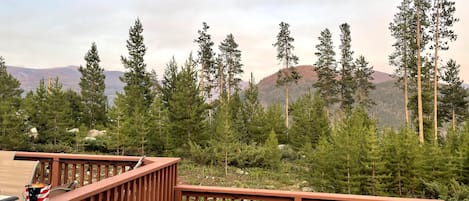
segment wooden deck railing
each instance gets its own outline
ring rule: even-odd
[[[216,201],[220,200],[241,201],[329,201],[333,200],[342,201],[422,201],[426,199],[397,198],[340,194],[300,192],[269,190],[234,188],[184,185],[177,185],[177,168],[178,158],[162,158],[148,157],[144,159],[141,167],[131,170],[140,158],[136,157],[92,155],[16,152],[15,160],[39,160],[40,164],[35,178],[39,182],[50,183],[54,186],[62,185],[76,180],[79,184],[79,188],[50,198],[50,201]]]
[[[211,201],[220,200],[243,201],[333,201],[331,200],[340,201],[420,201],[431,200],[425,199],[399,198],[370,196],[343,194],[317,193],[270,190],[252,189],[237,188],[215,187],[203,186],[179,185],[175,189],[175,201]]]
[[[113,200],[126,201],[169,201],[174,200],[174,186],[176,186],[177,170],[177,166],[178,158],[162,158],[148,157],[143,160],[142,166],[134,170],[131,170],[140,158],[136,157],[91,155],[72,154],[35,153],[27,152],[16,152],[15,160],[39,160],[40,162],[36,177],[38,182],[50,183],[55,187],[77,180],[80,185],[77,189],[71,191],[51,198],[50,201],[63,201],[67,200],[74,201],[109,201]]]

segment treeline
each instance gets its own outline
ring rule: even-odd
[[[277,58],[283,67],[278,73],[277,87],[284,87],[286,95],[285,105],[275,104],[266,107],[260,104],[256,84],[252,75],[247,89],[243,91],[239,88],[240,76],[243,72],[241,54],[234,36],[229,33],[215,51],[208,24],[204,23],[195,40],[199,47],[196,57],[191,53],[183,64],[178,64],[173,57],[168,63],[160,81],[155,72],[148,72],[144,58],[147,48],[144,43],[143,26],[138,18],[130,28],[127,43],[128,55],[120,57],[126,70],[121,79],[125,86],[122,92],[118,93],[113,105],[107,105],[107,98],[104,94],[104,70],[101,66],[97,45],[93,43],[85,56],[86,65],[78,68],[82,75],[79,85],[80,92],[62,89],[59,78],[52,80],[42,80],[36,90],[28,92],[23,99],[20,83],[7,72],[4,60],[0,59],[0,149],[54,152],[95,152],[125,155],[156,155],[185,157],[199,163],[226,167],[233,166],[240,168],[259,167],[277,171],[283,168],[282,162],[295,163],[295,172],[304,176],[314,191],[361,194],[439,198],[459,200],[469,198],[469,190],[466,186],[469,182],[469,121],[463,122],[468,113],[468,92],[463,87],[459,75],[459,65],[450,60],[441,78],[446,82],[438,95],[439,101],[440,123],[451,122],[451,127],[441,126],[439,138],[425,137],[427,143],[419,142],[417,130],[409,120],[401,130],[378,129],[375,121],[368,116],[367,108],[374,104],[368,95],[375,86],[370,82],[373,67],[369,65],[364,56],[353,57],[350,26],[345,23],[339,26],[340,32],[339,59],[336,58],[331,31],[325,28],[319,36],[315,54],[318,58],[315,64],[318,80],[314,85],[316,93],[308,93],[292,103],[288,103],[288,91],[301,77],[295,70],[298,59],[294,54],[293,38],[290,33],[288,23],[282,22],[274,47],[278,50]],[[404,0],[394,22],[390,26],[396,39],[396,51],[390,58],[391,62],[400,68],[397,74],[405,91],[415,92],[416,52],[412,27],[402,28],[414,24],[416,6],[427,5]],[[105,130],[105,134],[92,138],[86,138],[90,129]],[[431,77],[429,72],[423,71],[429,77],[423,81],[430,86]],[[431,69],[430,62],[426,62],[427,69]],[[443,5],[454,5],[443,0]],[[415,105],[410,102],[404,109]],[[424,103],[434,103],[430,99]]]

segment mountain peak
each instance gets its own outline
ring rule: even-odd
[[[318,78],[313,65],[299,65],[295,67],[294,67],[298,73],[302,77],[299,81],[298,79],[298,84],[316,82]],[[390,74],[378,71],[375,71],[372,76],[373,78],[370,82],[377,84],[377,83],[381,83],[393,80],[392,76]],[[271,86],[276,85],[277,77],[277,72],[276,72],[262,79],[258,84],[258,86]]]

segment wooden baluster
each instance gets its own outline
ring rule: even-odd
[[[88,166],[87,174],[88,178],[88,184],[94,183],[93,182],[93,165],[89,163]]]
[[[100,181],[101,179],[101,165],[99,164],[97,165],[96,174],[96,181]]]
[[[79,177],[80,181],[80,186],[84,186],[85,174],[85,164],[80,164],[80,173]]]
[[[71,177],[72,175],[71,179],[72,177],[72,182],[77,180],[76,177],[77,164],[75,162],[72,166],[72,173]]]
[[[67,184],[68,182],[69,172],[68,174],[69,169],[68,171],[68,166],[69,164],[65,162],[63,163],[64,167],[64,169],[63,173],[64,171],[63,178],[63,184]]]
[[[109,164],[106,164],[104,168],[105,174],[104,172],[104,177],[107,178],[109,177]]]
[[[113,175],[111,176],[116,176],[117,174],[117,165],[113,165]]]
[[[61,171],[59,158],[58,156],[54,156],[53,158],[52,165],[52,169],[49,174],[51,174],[52,178],[52,183],[51,181],[52,187],[58,187],[56,186],[60,185],[60,179]]]

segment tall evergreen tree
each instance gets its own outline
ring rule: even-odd
[[[155,153],[168,155],[173,151],[175,146],[172,141],[173,141],[169,134],[169,128],[168,109],[164,105],[160,95],[158,94],[152,102],[151,108],[149,110],[149,117],[148,121],[151,126],[149,126],[149,135],[148,140],[149,150]]]
[[[285,125],[287,129],[289,126],[289,118],[288,120],[289,112],[288,108],[289,106],[289,98],[288,87],[291,82],[297,82],[302,76],[298,74],[293,65],[298,64],[298,57],[293,54],[294,47],[292,43],[294,42],[294,38],[290,36],[289,24],[284,22],[279,23],[280,30],[277,36],[277,42],[272,45],[277,48],[277,60],[283,64],[283,68],[276,74],[278,75],[277,82],[277,86],[285,86]]]
[[[217,58],[215,60],[215,75],[214,79],[215,81],[214,85],[215,84],[219,94],[219,101],[224,101],[225,98],[223,97],[227,96],[228,91],[227,88],[228,88],[227,85],[227,67],[223,61],[222,55],[220,53]]]
[[[92,43],[91,48],[85,55],[86,67],[80,66],[79,69],[81,76],[79,83],[83,107],[81,120],[88,128],[93,128],[97,125],[105,125],[107,118],[107,98],[105,94],[105,80],[104,69],[100,67],[99,63],[100,61],[97,48],[96,43]]]
[[[432,27],[433,28],[429,30],[434,34],[433,40],[435,44],[431,47],[434,49],[434,63],[433,78],[434,82],[433,89],[434,89],[433,94],[434,100],[433,98],[434,105],[433,110],[434,128],[434,136],[436,142],[438,133],[438,111],[437,107],[438,103],[438,80],[439,82],[438,73],[439,72],[438,63],[439,59],[438,50],[445,50],[449,49],[448,42],[456,40],[457,36],[451,28],[459,19],[454,17],[455,7],[455,2],[448,0],[435,0],[433,4]]]
[[[420,143],[424,143],[424,131],[423,112],[422,91],[421,69],[421,37],[421,20],[420,22],[421,16],[421,5],[420,0],[415,0],[417,1],[416,5],[417,21],[416,33],[417,47],[417,97],[418,111],[417,109],[418,115],[418,127],[419,139]]]
[[[248,88],[244,92],[244,96],[245,98],[243,102],[243,113],[245,117],[246,135],[245,137],[241,137],[241,139],[245,139],[248,144],[255,142],[262,143],[262,141],[256,140],[258,136],[262,135],[262,126],[264,123],[264,107],[260,104],[258,96],[258,88],[255,82],[253,74],[251,72],[251,77]]]
[[[211,38],[211,36],[208,32],[209,27],[205,21],[202,25],[202,30],[198,30],[198,34],[199,34],[198,38],[193,41],[198,44],[199,48],[198,53],[198,62],[201,66],[200,73],[200,79],[199,86],[205,98],[209,98],[212,87],[213,89],[213,85],[215,70],[214,53],[212,49],[214,44]]]
[[[126,70],[123,76],[120,78],[125,84],[123,93],[117,93],[113,110],[114,116],[114,123],[119,123],[119,125],[113,125],[113,127],[117,126],[119,132],[112,132],[121,140],[126,140],[115,147],[122,152],[126,150],[129,151],[128,154],[141,154],[145,152],[146,147],[148,140],[148,136],[149,126],[148,121],[149,109],[155,96],[153,88],[154,88],[152,80],[153,75],[146,70],[146,65],[144,62],[144,56],[146,51],[146,47],[143,42],[143,26],[138,18],[129,30],[129,38],[127,41],[127,48],[129,52],[129,57],[121,56],[121,60]],[[125,143],[129,145],[127,147]]]
[[[121,60],[126,70],[127,70],[121,78],[121,81],[125,83],[123,94],[118,94],[118,98],[122,98],[126,101],[127,108],[125,108],[125,114],[130,116],[135,112],[142,112],[149,108],[154,97],[151,88],[152,86],[149,74],[146,69],[146,65],[144,62],[144,56],[147,49],[143,42],[144,39],[142,34],[143,30],[143,26],[139,19],[137,19],[134,24],[129,30],[129,38],[127,41],[127,48],[129,52],[129,57],[121,56]]]
[[[241,52],[238,48],[238,45],[235,40],[233,34],[228,34],[226,38],[222,41],[219,47],[220,51],[220,56],[224,65],[226,69],[227,79],[226,83],[228,91],[227,93],[228,97],[228,101],[231,94],[234,90],[239,90],[239,84],[241,80],[238,76],[244,72],[242,68],[241,57]]]
[[[353,52],[351,49],[351,42],[350,25],[346,23],[340,25],[341,35],[340,37],[341,43],[339,47],[341,54],[340,65],[341,63],[340,75],[340,79],[338,82],[341,97],[340,98],[340,104],[341,108],[347,112],[350,112],[353,106],[354,102],[354,95],[356,88],[356,84],[354,76],[355,69],[355,65],[353,63]]]
[[[20,82],[7,72],[7,68],[5,64],[4,58],[0,56],[0,123],[0,149],[8,149],[12,150],[17,149],[23,149],[25,142],[25,138],[22,131],[23,129],[23,121],[19,111],[21,100],[21,95],[23,91],[20,87]]]
[[[411,21],[413,13],[411,6],[411,0],[403,0],[399,6],[398,5],[399,12],[394,15],[393,23],[391,21],[389,28],[391,32],[391,35],[395,38],[395,42],[393,43],[394,51],[389,57],[390,64],[396,67],[394,74],[397,78],[397,82],[403,90],[404,94],[404,100],[405,122],[408,127],[410,123],[409,112],[409,87],[411,67],[413,66],[411,63],[412,52],[411,45],[412,36]]]
[[[71,110],[70,103],[67,99],[63,90],[62,89],[62,83],[59,82],[58,76],[48,87],[49,92],[46,99],[47,104],[54,107],[49,107],[49,109],[46,113],[48,118],[47,119],[47,130],[42,131],[45,135],[40,136],[41,142],[46,143],[50,143],[56,145],[60,143],[65,143],[69,144],[73,138],[72,133],[67,133],[67,128],[71,128],[73,123],[70,118]]]
[[[168,110],[169,114],[168,118],[170,123],[169,127],[171,136],[174,140],[174,144],[184,151],[189,149],[189,142],[200,144],[205,141],[205,137],[203,135],[203,131],[205,127],[205,112],[207,108],[204,97],[201,94],[197,82],[196,64],[191,54],[185,64],[177,75],[175,84],[175,88],[169,101],[169,106]]]
[[[81,96],[75,91],[71,89],[67,89],[64,93],[65,98],[69,104],[70,110],[69,118],[71,122],[72,127],[75,128],[79,128],[81,124],[81,122],[83,107]]]
[[[278,141],[280,144],[284,144],[288,143],[288,138],[286,125],[282,123],[284,119],[284,118],[281,105],[277,104],[273,104],[268,107],[267,108],[265,112],[264,120],[262,128],[263,132],[261,133],[262,135],[260,139],[258,140],[261,142],[265,142],[265,141],[268,137],[269,132],[273,130],[276,134]]]
[[[375,89],[377,87],[370,81],[374,79],[373,78],[372,76],[374,72],[373,68],[374,67],[369,65],[369,64],[365,59],[365,57],[361,55],[355,60],[355,64],[354,64],[356,67],[354,75],[356,83],[356,88],[355,103],[359,106],[365,108],[369,108],[376,103],[371,99],[369,95],[370,91]]]
[[[463,82],[459,76],[459,72],[460,66],[454,60],[450,60],[444,67],[445,71],[442,80],[447,84],[441,87],[440,92],[442,96],[439,103],[440,104],[439,108],[440,116],[443,120],[451,122],[452,131],[456,131],[456,126],[466,118],[469,117],[469,112],[467,108],[469,108],[469,102],[467,99],[469,96],[469,92],[462,86]]]
[[[337,77],[336,66],[335,53],[333,49],[332,35],[329,29],[322,30],[318,39],[320,43],[316,47],[317,51],[315,54],[318,59],[315,64],[315,70],[319,79],[312,85],[318,90],[320,94],[324,99],[325,103],[329,106],[337,102],[337,98],[335,95],[338,91],[338,86],[336,78]]]
[[[330,126],[329,118],[326,113],[325,106],[324,102],[318,93],[315,93],[315,96],[309,93],[296,100],[292,107],[292,125],[290,130],[291,138],[290,142],[294,149],[298,150],[303,148],[307,144],[313,148],[315,148],[320,138],[324,136],[330,136],[331,129]]]
[[[228,174],[228,169],[229,161],[231,161],[233,156],[233,152],[232,150],[239,146],[239,140],[236,136],[234,129],[233,129],[229,105],[225,100],[218,108],[215,119],[215,128],[214,132],[215,136],[212,138],[211,145],[215,148],[215,152],[219,155],[219,161],[222,162],[225,172],[225,178]]]
[[[166,69],[165,67],[162,83],[162,85],[159,90],[161,93],[161,99],[163,104],[166,108],[169,107],[169,101],[175,88],[175,84],[178,71],[178,65],[173,56],[170,61],[166,64]]]

